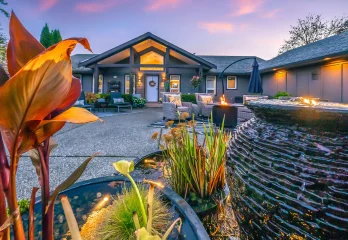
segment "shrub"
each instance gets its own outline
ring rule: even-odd
[[[97,94],[95,94],[91,92],[86,92],[85,94],[85,98],[87,103],[94,103],[96,102],[98,98],[97,99]]]
[[[125,102],[129,102],[132,103],[132,98],[133,98],[132,94],[122,94],[122,99],[123,97]]]
[[[132,100],[134,106],[137,107],[144,107],[147,102],[147,100],[143,98],[139,98],[133,97]]]
[[[276,93],[274,97],[274,98],[278,99],[280,97],[291,97],[291,94],[290,94],[286,92],[282,92],[280,91]]]
[[[106,100],[105,101],[109,102],[110,98],[110,94],[104,94],[106,93],[102,94],[97,94],[98,99],[102,98]]]
[[[23,200],[19,200],[18,203],[20,210],[20,214],[24,214],[24,213],[28,212],[30,205],[30,204],[29,200],[25,199],[21,199]],[[7,210],[7,214],[10,215],[10,211],[8,207]]]
[[[193,94],[183,94],[181,95],[182,101],[183,102],[190,102],[196,104],[197,104],[195,95]]]

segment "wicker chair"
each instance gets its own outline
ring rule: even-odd
[[[205,93],[195,93],[197,103],[198,107],[198,111],[199,115],[206,117],[210,117],[213,107],[213,105],[203,103],[201,97],[202,96],[211,96],[214,100],[214,96],[213,94]]]
[[[183,112],[187,112],[191,117],[192,113],[192,103],[190,102],[182,102],[182,106],[176,106],[176,104],[169,102],[169,95],[180,95],[181,97],[181,93],[173,93],[165,92],[160,94],[164,95],[163,96],[163,101],[162,105],[163,111],[163,119],[166,120],[179,120],[179,117],[178,112],[182,113]]]

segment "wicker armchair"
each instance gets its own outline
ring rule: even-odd
[[[187,112],[191,117],[192,113],[192,103],[190,102],[182,102],[182,106],[176,106],[176,104],[169,102],[169,98],[168,95],[181,95],[181,93],[168,93],[166,92],[161,94],[163,94],[163,101],[162,105],[163,111],[163,119],[166,120],[179,120],[178,110],[181,114],[183,112]]]
[[[213,99],[214,97],[214,95],[213,94],[205,93],[195,93],[197,103],[198,107],[198,111],[199,115],[206,117],[210,117],[213,107],[213,105],[203,103],[201,97],[199,97],[203,95],[206,96],[212,96]]]

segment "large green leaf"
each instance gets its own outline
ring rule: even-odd
[[[89,163],[95,156],[99,154],[100,153],[96,153],[94,154],[83,162],[69,177],[54,190],[49,199],[48,204],[46,207],[46,212],[50,206],[51,205],[53,204],[57,197],[60,192],[65,190],[75,183],[83,173]]]

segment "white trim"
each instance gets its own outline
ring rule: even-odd
[[[226,79],[226,87],[227,89],[231,89],[236,90],[238,86],[238,80],[237,76],[227,76]],[[234,77],[235,79],[235,88],[229,88],[228,85],[228,78],[230,77]]]
[[[129,81],[130,79],[129,74],[126,74],[124,78],[124,93],[127,94],[126,92],[127,88],[126,87],[126,81]],[[133,91],[135,95],[136,85],[135,87],[136,82],[135,79],[136,81],[136,76],[137,75],[133,74]],[[127,77],[128,75],[128,80],[126,79]],[[129,92],[128,94],[130,94]],[[128,89],[129,91],[129,88]]]
[[[180,92],[181,82],[181,76],[178,74],[173,74],[169,76],[170,78],[170,92],[176,92],[174,93],[179,92]],[[179,81],[179,84],[177,88],[172,88],[171,84],[172,78],[173,77],[175,76],[177,78],[172,81]]]
[[[206,76],[206,93],[208,93],[208,90],[214,90],[214,95],[216,95],[216,76]],[[210,77],[214,78],[214,88],[208,88],[207,85],[208,77]],[[211,81],[213,80],[208,80]]]
[[[93,73],[92,82],[92,92],[95,93],[95,80],[94,75]]]
[[[98,77],[98,94],[102,94],[104,91],[104,75],[103,74],[99,74]],[[102,83],[101,90],[99,87],[99,82],[101,76]]]

